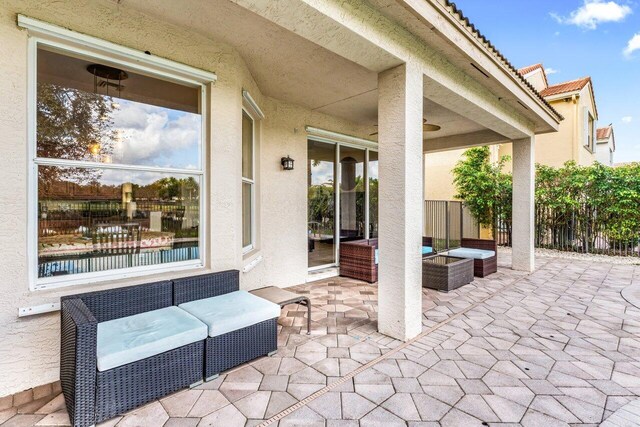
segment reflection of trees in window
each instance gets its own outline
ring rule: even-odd
[[[112,114],[114,109],[114,105],[111,98],[75,89],[47,83],[39,83],[37,99],[37,157],[73,160],[94,160],[113,155],[114,144],[117,134],[113,126]],[[47,168],[47,176],[41,177],[41,184],[47,185],[59,179],[68,178],[65,174],[70,169]],[[86,169],[73,169],[73,177],[76,181],[80,180],[89,181],[98,179],[101,171]]]
[[[133,186],[134,194],[134,198],[145,199],[153,199],[157,198],[163,200],[196,200],[199,193],[199,186],[197,181],[192,177],[184,178],[166,177],[155,181],[150,184],[142,186],[136,185]]]
[[[314,232],[319,232],[323,234],[329,234],[333,233],[333,226],[334,220],[333,216],[334,212],[334,191],[332,183],[331,185],[313,185],[309,187],[308,192],[309,193],[308,198],[309,202],[308,206],[309,212],[309,221],[314,223],[318,230],[314,230]]]

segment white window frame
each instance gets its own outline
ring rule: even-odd
[[[251,232],[251,241],[249,245],[243,246],[242,251],[243,256],[256,250],[257,246],[258,220],[256,216],[257,214],[256,204],[258,188],[258,184],[256,162],[257,158],[256,154],[259,136],[257,128],[260,122],[265,118],[265,114],[251,95],[248,90],[243,89],[242,92],[243,103],[242,112],[246,114],[252,121],[252,180],[241,175],[241,179],[242,184],[246,183],[250,184],[251,192],[251,207],[250,218],[251,224],[250,228]],[[244,230],[244,224],[242,224],[242,230]]]
[[[249,110],[243,107],[242,112],[247,115],[252,122],[252,142],[251,147],[252,165],[252,178],[246,178],[243,173],[241,178],[242,184],[250,184],[250,201],[251,205],[250,216],[250,229],[251,237],[249,245],[243,246],[242,251],[244,255],[254,250],[256,246],[256,217],[255,219],[256,183],[255,151],[256,145],[256,120]],[[244,231],[244,219],[243,218],[242,231]],[[244,235],[240,238],[244,241]],[[243,207],[243,217],[244,218],[244,206]]]
[[[335,208],[334,231],[334,240],[339,243],[335,245],[334,252],[335,263],[326,264],[307,268],[309,272],[321,270],[331,267],[340,267],[339,253],[340,241],[339,237],[341,208],[340,203],[340,191],[339,186],[342,180],[340,164],[341,152],[341,147],[347,147],[362,150],[364,151],[365,164],[363,168],[363,175],[365,195],[365,231],[364,239],[370,239],[369,223],[370,219],[369,164],[371,151],[375,152],[379,151],[377,142],[357,137],[310,126],[306,126],[305,129],[307,133],[307,141],[315,141],[330,144],[336,146],[334,162],[334,204]]]
[[[217,79],[215,74],[148,54],[27,17],[18,15],[18,25],[28,30],[28,83],[27,87],[28,107],[27,113],[28,127],[28,252],[29,286],[32,291],[70,286],[74,286],[177,271],[204,268],[207,255],[206,250],[207,221],[208,215],[206,201],[208,192],[206,175],[208,111],[206,107],[210,85]],[[199,259],[186,261],[97,272],[41,278],[37,278],[38,264],[38,217],[37,213],[38,199],[38,183],[37,168],[42,165],[81,167],[97,167],[105,169],[148,171],[191,175],[199,178],[200,192]],[[37,158],[36,153],[37,136],[37,50],[40,45],[71,56],[77,56],[120,67],[156,78],[200,89],[201,141],[199,169],[162,168],[93,162]]]

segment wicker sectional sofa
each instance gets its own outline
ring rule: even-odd
[[[239,293],[239,271],[233,270],[188,278],[67,296],[61,299],[61,351],[60,372],[62,388],[71,423],[75,426],[91,426],[153,400],[198,383],[236,365],[277,350],[277,314],[271,303],[263,299],[247,300],[243,294],[245,305],[236,309],[224,306],[215,298]],[[178,305],[204,300],[221,335],[212,334],[207,318],[200,319]],[[260,322],[250,311],[255,303],[262,317]]]

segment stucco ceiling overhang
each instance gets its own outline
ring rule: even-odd
[[[156,0],[151,4],[143,0],[123,0],[118,7],[134,9],[176,25],[185,26],[211,39],[226,43],[238,51],[263,94],[358,123],[372,125],[377,124],[377,72],[403,63],[398,57],[381,48],[376,40],[361,36],[317,11],[311,10],[305,2],[298,0],[284,0],[276,2],[238,0],[234,1],[220,0],[183,0],[178,4],[171,0]],[[425,116],[429,122],[443,125],[441,131],[425,134],[429,138],[439,138],[459,134],[467,134],[488,129],[506,135],[499,126],[491,126],[499,122],[479,105],[470,105],[464,97],[425,79]],[[394,2],[396,8],[404,9]]]

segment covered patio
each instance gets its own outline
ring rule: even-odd
[[[0,387],[0,397],[13,404],[1,414],[9,424],[66,422],[61,397],[44,403],[41,391],[53,391],[60,376],[60,300],[71,295],[175,281],[209,273],[233,271],[243,292],[268,286],[291,287],[313,299],[312,335],[301,333],[306,308],[286,306],[279,320],[277,356],[249,363],[201,386],[152,403],[115,421],[123,425],[158,424],[172,418],[169,425],[270,424],[294,425],[344,419],[363,422],[438,420],[469,415],[486,422],[511,418],[532,401],[504,402],[498,391],[485,414],[451,407],[458,401],[481,404],[472,392],[494,387],[529,387],[511,358],[521,356],[533,372],[552,367],[539,351],[556,349],[574,337],[536,339],[522,311],[541,309],[544,328],[578,326],[564,319],[555,327],[553,289],[573,289],[548,262],[536,273],[533,243],[534,135],[556,131],[561,118],[517,72],[509,62],[448,2],[385,1],[353,2],[184,0],[65,3],[11,0],[1,25],[14,62],[5,66],[12,83],[6,99],[19,99],[22,105],[0,105],[7,118],[28,110],[27,116],[1,122],[0,130],[11,137],[6,146],[23,147],[21,157],[0,172],[17,185],[7,190],[8,212],[30,212],[5,235],[4,258],[12,267],[2,285],[1,337],[7,342],[0,352],[8,376]],[[513,258],[503,258],[500,271],[445,296],[421,288],[424,187],[424,153],[513,141]],[[72,137],[73,155],[68,156],[57,134],[45,141],[38,123],[39,84],[68,87],[92,98],[106,87],[109,112],[129,103],[137,110],[118,119],[139,128],[161,116],[192,122],[193,150],[183,150],[169,125],[149,141],[132,132],[126,141],[114,126],[106,144]],[[339,278],[339,244],[350,238],[379,239],[379,281],[373,285]],[[330,173],[318,184],[329,190],[331,217],[315,234],[331,245],[318,248],[319,266],[311,259],[310,190],[314,164],[329,163]],[[598,279],[584,285],[600,305]],[[100,154],[110,143],[122,148],[120,157]],[[325,145],[325,157],[312,158],[315,141]],[[99,126],[109,126],[110,118],[90,112]],[[159,140],[158,157],[149,159],[146,152]],[[111,241],[127,234],[131,238],[116,248]],[[375,162],[376,212],[371,200]],[[586,276],[603,272],[583,265]],[[167,305],[178,305],[170,289]],[[489,374],[485,389],[478,381]],[[180,189],[159,187],[172,182]],[[102,220],[89,215],[102,210]],[[57,222],[70,221],[65,231]],[[298,161],[285,168],[285,159]]]
[[[554,258],[539,258],[536,272],[530,275],[509,269],[507,257],[497,273],[448,294],[423,289],[422,332],[407,344],[376,332],[378,286],[345,279],[330,279],[289,289],[310,296],[313,306],[311,337],[305,334],[304,307],[286,306],[279,321],[279,354],[241,366],[196,389],[182,391],[99,425],[232,426],[309,426],[436,425],[500,425],[505,422],[526,425],[597,425],[640,395],[640,310],[623,299],[619,291],[640,281],[640,267]],[[69,422],[61,395],[29,403],[16,410],[0,412],[0,419],[8,425],[64,425]]]

